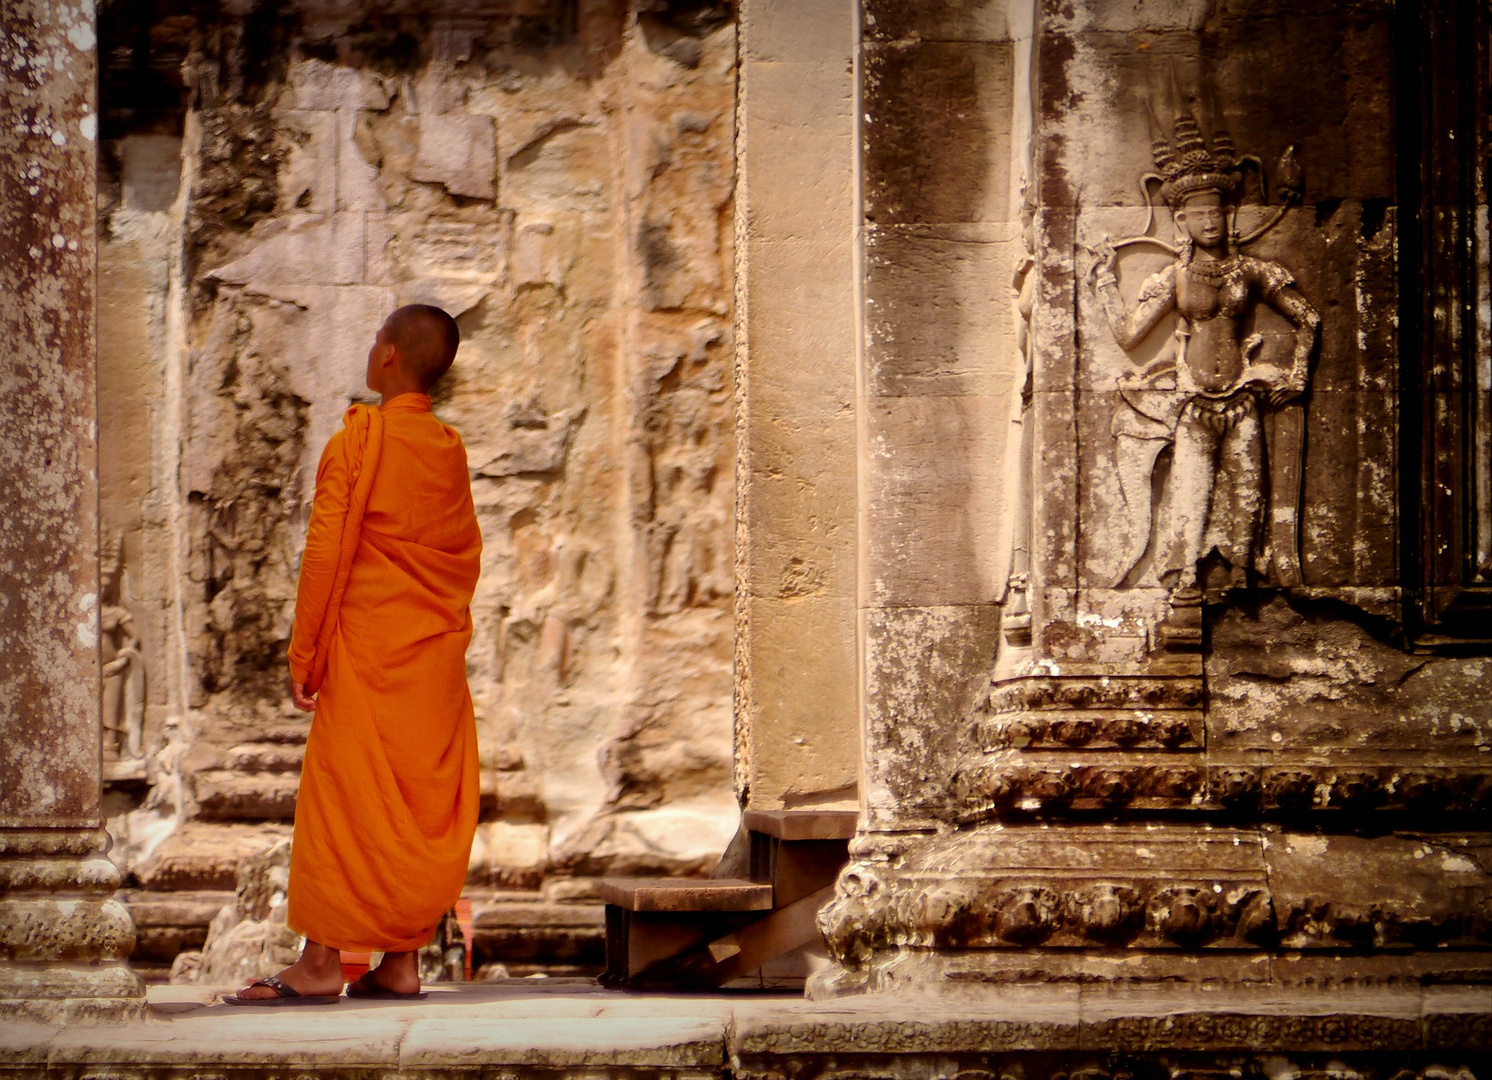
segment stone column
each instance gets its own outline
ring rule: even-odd
[[[0,766],[0,1019],[83,1019],[138,1010],[143,987],[125,963],[135,937],[127,910],[112,897],[119,877],[109,858],[100,810],[100,752],[95,338],[96,38],[92,6],[9,0],[0,13],[0,323],[4,392],[0,396]]]
[[[747,809],[853,806],[858,792],[856,660],[856,257],[854,241],[854,8],[841,0],[749,0],[741,5],[741,69],[737,135],[736,226],[737,230],[736,783]]]
[[[874,833],[893,834],[935,828],[949,789],[949,768],[987,679],[986,666],[995,649],[1002,578],[1001,522],[1011,411],[1018,409],[1023,379],[1008,286],[1024,255],[1018,198],[1012,198],[1012,140],[1018,27],[1005,10],[914,12],[905,4],[868,2],[861,6],[861,180],[864,294],[859,412],[862,426],[860,596],[867,825]]]

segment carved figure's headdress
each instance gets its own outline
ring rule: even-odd
[[[1216,191],[1226,202],[1236,197],[1242,182],[1241,164],[1229,133],[1221,128],[1214,133],[1210,150],[1196,119],[1190,112],[1181,112],[1173,123],[1173,142],[1162,133],[1156,133],[1153,145],[1153,156],[1161,181],[1161,195],[1170,206],[1179,207],[1189,196],[1206,191]]]

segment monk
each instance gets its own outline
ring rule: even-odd
[[[314,712],[299,788],[288,890],[288,924],[307,939],[300,960],[271,978],[255,981],[228,1002],[251,1005],[334,1003],[342,989],[340,950],[383,953],[382,963],[346,988],[353,997],[419,997],[418,949],[429,941],[463,887],[478,814],[478,749],[464,656],[473,630],[469,607],[477,581],[481,546],[462,439],[433,416],[428,392],[454,360],[460,334],[453,319],[439,308],[415,304],[395,311],[378,332],[368,357],[367,386],[383,397],[381,407],[354,405],[322,454],[301,572],[289,654],[291,698],[298,709]]]

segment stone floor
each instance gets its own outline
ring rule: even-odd
[[[1032,1080],[1084,1074],[1083,1080],[1192,1076],[1409,1080],[1453,1080],[1492,1076],[1492,987],[1280,993],[1186,989],[1111,990],[1053,986],[1017,988],[962,999],[871,996],[815,1004],[795,995],[766,993],[646,994],[603,990],[588,980],[522,980],[434,987],[419,1003],[344,1001],[331,1006],[248,1010],[220,1004],[216,992],[194,987],[152,987],[147,1019],[105,1026],[15,1026],[0,1032],[0,1077],[172,1077],[181,1080],[304,1080],[321,1075],[372,1078],[421,1076],[546,1077],[875,1077]]]

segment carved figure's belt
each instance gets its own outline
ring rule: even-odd
[[[1226,398],[1192,397],[1183,406],[1180,418],[1181,422],[1202,423],[1217,432],[1227,431],[1247,416],[1257,416],[1259,410],[1257,396],[1249,388],[1241,388]]]

